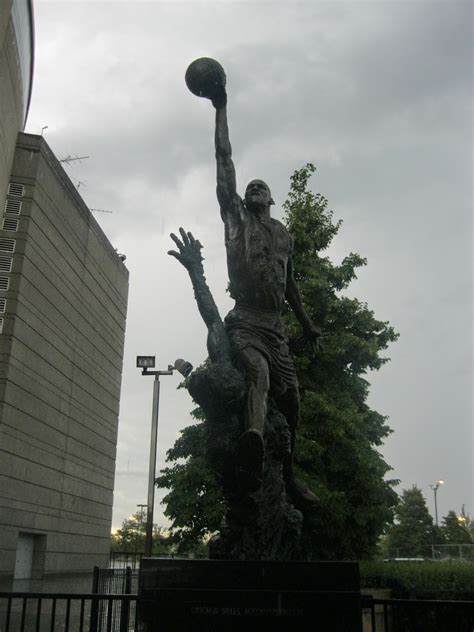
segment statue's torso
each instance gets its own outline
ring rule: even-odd
[[[270,218],[260,219],[242,207],[239,219],[233,222],[231,226],[226,226],[226,247],[231,296],[238,302],[259,309],[280,311],[285,297],[288,259],[291,252],[291,242],[289,234],[283,225],[275,219]]]

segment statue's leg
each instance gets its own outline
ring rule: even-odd
[[[267,412],[267,401],[269,389],[269,369],[267,361],[259,351],[248,347],[240,352],[238,357],[236,358],[239,368],[243,371],[248,389],[248,394],[244,422],[245,429],[256,429],[262,434]]]
[[[250,492],[256,491],[261,485],[263,478],[263,463],[264,455],[263,430],[267,412],[267,400],[270,382],[268,364],[265,358],[258,350],[248,347],[239,351],[235,358],[238,367],[244,374],[248,390],[246,403],[244,411],[243,426],[244,430],[239,439],[237,449],[237,459],[238,477],[242,490]]]
[[[283,471],[287,492],[296,500],[312,503],[318,502],[318,498],[304,485],[296,479],[294,471],[295,444],[296,442],[296,429],[299,422],[300,400],[298,387],[290,386],[281,397],[276,400],[277,406],[280,412],[285,416],[290,432],[290,451],[284,460]]]

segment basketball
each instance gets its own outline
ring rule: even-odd
[[[226,76],[223,67],[214,59],[203,57],[192,62],[189,66],[185,74],[185,81],[188,88],[194,95],[201,97],[212,99],[222,93],[222,89],[226,84]]]

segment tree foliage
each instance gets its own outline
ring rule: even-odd
[[[420,489],[415,485],[411,488],[403,491],[398,505],[396,509],[396,522],[389,531],[387,544],[390,549],[398,549],[400,557],[410,557],[425,556],[430,546],[444,542],[443,534],[435,526],[431,515],[428,510],[425,499]]]
[[[397,497],[392,488],[395,481],[384,481],[389,468],[377,449],[390,432],[385,418],[366,404],[370,384],[364,377],[369,370],[378,370],[388,359],[380,354],[398,336],[387,322],[379,321],[365,303],[341,294],[356,277],[356,270],[367,263],[359,254],[351,253],[337,266],[324,253],[340,229],[343,222],[335,222],[326,198],[308,190],[308,182],[315,169],[312,163],[292,174],[290,194],[285,205],[287,227],[295,241],[293,258],[296,280],[308,314],[324,331],[322,350],[314,355],[295,358],[301,393],[301,417],[296,450],[299,474],[321,499],[321,505],[305,513],[303,545],[305,555],[318,559],[357,558],[369,556],[374,552],[378,537],[392,517],[392,513]],[[298,335],[299,328],[293,314],[287,313],[291,339]]]
[[[117,529],[111,536],[111,549],[113,552],[144,553],[145,541],[146,523],[144,516],[141,512],[137,512],[122,521],[121,528]],[[155,524],[154,523],[153,528],[152,550],[154,554],[165,553],[171,552],[172,544],[169,534]]]
[[[369,385],[364,376],[370,370],[377,370],[388,360],[380,354],[398,336],[387,322],[379,321],[365,303],[341,294],[356,277],[356,271],[367,262],[357,254],[351,253],[337,266],[324,254],[343,223],[335,221],[324,197],[308,190],[308,182],[315,169],[311,163],[292,174],[290,192],[285,205],[285,222],[294,239],[294,263],[295,275],[307,312],[325,332],[322,349],[315,354],[308,351],[295,357],[301,395],[301,417],[296,450],[298,475],[320,498],[320,504],[309,511],[306,507],[301,556],[310,559],[343,559],[368,556],[374,552],[379,535],[391,520],[397,497],[392,488],[395,481],[383,480],[390,468],[377,450],[390,431],[383,416],[366,405]],[[171,490],[164,500],[166,507],[165,514],[171,518],[174,531],[182,541],[191,541],[217,529],[224,512],[222,495],[205,462],[205,439],[203,423],[185,429],[168,456],[169,467],[163,471],[157,483]],[[285,313],[290,333],[290,343],[302,333],[290,310]]]
[[[175,464],[162,470],[157,482],[157,486],[171,490],[163,499],[166,508],[164,513],[172,520],[173,540],[178,543],[178,552],[201,552],[202,544],[207,535],[217,530],[223,517],[225,508],[222,493],[212,472],[208,467],[205,456],[206,451],[205,430],[202,419],[196,424],[184,428],[174,446],[167,453],[167,461]],[[200,410],[196,409],[192,414],[196,419],[200,420]]]
[[[459,516],[452,510],[442,519],[442,530],[447,544],[468,544],[472,542],[471,535],[468,526],[466,518],[463,513]]]

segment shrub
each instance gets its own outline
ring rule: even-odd
[[[361,583],[364,588],[392,588],[394,598],[418,598],[448,600],[455,599],[474,600],[474,567],[472,563],[457,561],[433,562],[396,562],[366,561],[360,563]]]

